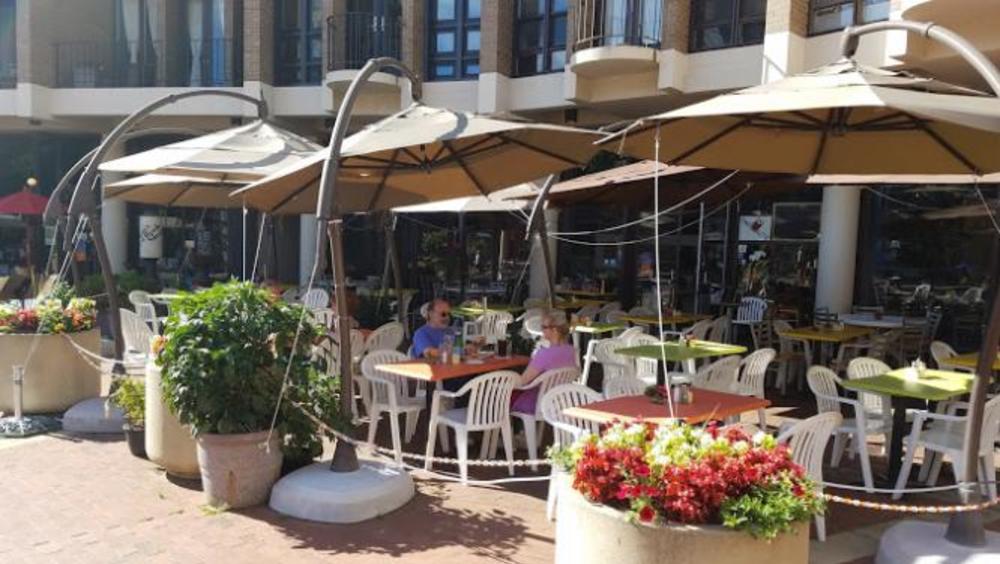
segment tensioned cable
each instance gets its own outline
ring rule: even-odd
[[[975,183],[975,189],[995,230],[1000,234],[1000,224],[995,216],[991,207],[987,201],[977,180]]]
[[[703,196],[722,185],[741,171],[738,169],[730,172],[720,180],[712,184],[695,194],[668,208],[653,215],[617,225],[593,230],[569,232],[558,232],[552,234],[554,235],[573,236],[599,234],[618,230],[647,222],[653,220],[658,221],[661,215],[668,215]],[[654,185],[658,185],[658,178],[654,175]],[[658,165],[656,171],[660,170]],[[654,199],[658,200],[658,195]]]
[[[190,261],[190,257],[194,250],[194,244],[191,248],[187,248],[183,259],[178,268],[178,274],[182,273]],[[195,236],[195,240],[197,240],[197,235],[199,228],[203,226],[205,215],[207,214],[208,208],[203,208],[194,228]]]
[[[661,165],[659,158],[660,154],[660,125],[657,121],[654,143],[655,162],[654,173],[654,224],[654,240],[656,304],[661,358],[662,366],[666,369],[667,365],[665,349],[662,345],[665,341],[662,294],[662,285],[660,263],[660,256],[659,185]],[[670,418],[675,417],[670,371],[664,369],[666,395],[666,401]],[[700,221],[704,220],[703,213]],[[734,170],[729,176],[736,173]],[[695,300],[699,299],[696,294]],[[701,274],[696,272],[696,276]]]
[[[265,213],[262,213],[260,217],[260,225],[254,260],[250,278],[251,282],[255,280],[260,257],[264,232],[266,223],[269,216]]]
[[[881,198],[894,203],[916,209],[927,210],[932,210],[939,209],[932,206],[926,206],[910,202],[888,195],[881,191],[868,187],[864,187],[865,190]]]

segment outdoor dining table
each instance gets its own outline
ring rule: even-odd
[[[680,419],[690,424],[695,424],[713,420],[721,420],[747,412],[754,411],[770,406],[770,401],[752,396],[745,396],[692,387],[693,402],[684,404],[674,403],[674,418],[670,416],[669,407],[664,403],[654,403],[651,398],[641,395],[620,397],[568,408],[563,410],[563,414],[570,417],[575,417],[604,424],[615,420],[628,421],[641,420],[654,423],[664,423],[672,419]]]
[[[409,360],[386,364],[376,365],[375,369],[426,383],[426,398],[428,411],[430,409],[434,390],[438,382],[452,379],[478,375],[499,370],[517,369],[528,365],[531,357],[520,355],[514,355],[506,357],[494,356],[482,358],[464,358],[460,363],[441,363],[422,360]]]
[[[466,318],[477,318],[487,312],[496,313],[500,312],[507,313],[516,314],[523,311],[523,307],[515,305],[500,303],[487,303],[485,308],[481,305],[461,305],[450,308],[453,314]]]
[[[664,314],[662,318],[662,325],[675,327],[681,325],[688,325],[706,319],[711,319],[710,315],[703,314],[676,312],[676,311],[668,315]],[[659,316],[653,315],[624,315],[619,317],[621,320],[640,325],[655,326],[660,324],[660,320]]]
[[[615,294],[591,290],[582,290],[564,289],[562,290],[557,290],[555,294],[570,296],[574,298],[589,298],[607,302],[606,301],[615,299]]]
[[[906,317],[899,315],[878,315],[871,313],[848,313],[838,315],[838,320],[848,326],[859,327],[863,327],[875,329],[895,329],[902,328],[904,325],[909,326],[920,325],[926,323],[926,319],[922,317]]]
[[[694,374],[696,370],[695,363],[697,359],[721,356],[738,355],[747,352],[747,348],[743,346],[702,340],[693,340],[688,343],[684,341],[671,341],[654,344],[635,346],[616,349],[616,353],[627,356],[671,362],[679,362],[683,364],[687,373]],[[659,380],[662,375],[657,375]]]
[[[609,302],[605,300],[593,299],[572,299],[574,300],[560,301],[556,301],[553,306],[553,308],[567,311],[580,309],[589,306],[601,306]]]
[[[919,373],[913,368],[901,368],[876,376],[842,381],[843,387],[852,391],[878,394],[891,398],[892,410],[892,427],[889,452],[889,474],[886,484],[890,487],[894,487],[903,462],[903,438],[905,433],[906,413],[907,408],[914,407],[926,408],[928,402],[936,402],[948,400],[970,393],[974,378],[971,374],[929,369]]]
[[[957,355],[946,360],[948,364],[954,366],[958,366],[967,368],[976,369],[979,356],[979,352],[973,352]],[[999,352],[992,366],[992,371],[1000,371],[1000,354]]]
[[[822,327],[813,326],[796,328],[786,331],[778,331],[779,336],[786,338],[803,342],[807,366],[813,366],[813,353],[811,347],[812,343],[820,343],[820,364],[825,364],[829,355],[826,352],[826,347],[834,344],[839,345],[870,334],[875,330],[869,327],[859,327],[845,324],[842,328]]]

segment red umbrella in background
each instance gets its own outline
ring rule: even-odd
[[[27,218],[33,216],[42,216],[48,202],[48,197],[36,194],[31,191],[37,184],[37,179],[29,178],[21,191],[0,198],[0,214],[21,215],[26,227],[25,245],[27,267],[33,289],[35,285],[35,275],[32,258],[32,233],[34,224]]]

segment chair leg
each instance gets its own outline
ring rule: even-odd
[[[892,496],[893,501],[901,498],[906,487],[907,483],[912,467],[915,455],[916,446],[911,444],[910,444],[906,450],[906,455],[897,480],[894,489]]]
[[[761,430],[766,432],[767,428],[766,416],[766,412],[763,408],[757,410],[757,413],[759,422],[759,426]]]
[[[929,480],[930,471],[936,458],[936,452],[925,449],[924,452],[924,456],[918,476],[918,480],[924,484],[928,484]]]
[[[490,432],[489,453],[489,459],[495,459],[497,453],[498,447],[500,440],[500,432],[497,430],[493,430]]]
[[[855,435],[853,442],[857,445],[856,450],[860,459],[864,483],[867,493],[874,493],[874,483],[869,454],[867,448],[865,437],[862,431],[858,431]]]
[[[781,363],[777,373],[776,380],[776,386],[780,388],[781,395],[785,397],[787,390],[788,362],[786,361]]]
[[[439,425],[437,430],[438,432],[438,438],[440,441],[443,452],[447,453],[450,452],[449,437],[448,439],[447,427]]]
[[[375,438],[377,433],[377,429],[381,418],[381,411],[377,412],[372,412],[369,414],[368,433],[368,444],[370,448],[374,448]]]
[[[429,423],[427,442],[425,453],[425,457],[424,470],[431,470],[432,462],[431,460],[435,452],[435,446],[437,435],[436,431],[438,426],[436,417],[432,416]]]
[[[838,467],[844,452],[847,437],[846,433],[838,432],[835,435],[830,464],[833,467]]]
[[[525,437],[529,459],[534,460],[537,458],[537,453],[538,447],[537,443],[536,428],[535,424],[531,420],[523,419]],[[533,464],[531,467],[532,471],[537,471],[537,465]]]
[[[546,506],[546,516],[549,522],[555,521],[555,513],[558,491],[557,483],[559,470],[554,465],[551,470],[548,491]]]
[[[932,485],[936,485],[939,479],[941,469],[943,465],[944,459],[944,455],[941,453],[937,453],[931,466],[930,474],[928,478],[928,483]]]
[[[514,462],[513,439],[513,433],[510,421],[508,420],[502,423],[501,432],[504,444],[505,452],[508,463],[510,476],[514,476]]]
[[[396,463],[402,466],[402,451],[399,421],[399,413],[389,412],[390,418],[390,426],[392,442]]]
[[[987,454],[982,458],[982,462],[984,473],[981,479],[982,481],[986,482],[987,491],[990,500],[995,501],[998,495],[996,482],[995,457],[991,454]]]
[[[455,428],[456,440],[456,445],[457,449],[461,481],[462,485],[468,485],[468,431],[463,428]]]
[[[485,460],[489,456],[490,446],[493,439],[494,430],[487,430],[483,432],[480,448],[479,458]]]

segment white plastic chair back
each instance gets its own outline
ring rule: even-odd
[[[329,304],[329,296],[327,292],[321,288],[312,288],[301,299],[303,305],[308,309],[313,310],[327,308]]]
[[[537,340],[542,338],[542,316],[538,315],[525,319],[522,326],[523,329],[532,339]]]
[[[604,378],[603,387],[603,394],[606,399],[611,399],[624,396],[629,396],[642,395],[648,384],[629,374],[610,374],[606,373]]]
[[[537,386],[537,397],[542,400],[549,392],[553,388],[566,384],[571,384],[577,382],[580,377],[580,370],[575,367],[565,367],[556,369],[549,370],[536,377],[540,382]],[[541,406],[541,400],[536,403],[536,417],[542,417]]]
[[[995,444],[1000,433],[1000,394],[985,402],[983,420],[981,430],[980,449],[979,456],[992,456],[994,452]],[[992,475],[988,475],[988,479],[993,480]]]
[[[843,418],[839,412],[824,412],[797,422],[777,437],[778,443],[787,444],[791,452],[792,459],[805,470],[808,477],[818,483],[822,483],[822,460],[828,442],[835,430],[842,424]]]
[[[634,346],[636,338],[648,336],[640,325],[636,327],[631,327],[622,331],[622,333],[616,337],[622,341],[625,346]]]
[[[282,293],[281,298],[284,301],[288,303],[294,303],[298,301],[298,288],[289,288]]]
[[[587,318],[591,320],[596,320],[600,311],[600,307],[596,305],[588,305],[579,309],[576,313],[578,318]]]
[[[152,305],[153,303],[149,293],[145,291],[141,290],[133,290],[128,294],[128,298],[133,307],[137,306],[140,304],[145,304]]]
[[[483,336],[488,344],[494,344],[501,338],[506,339],[508,336],[508,327],[514,320],[512,314],[505,312],[487,312],[479,318],[478,323],[479,336]]]
[[[466,425],[470,431],[499,427],[504,422],[510,419],[510,401],[515,382],[518,376],[514,371],[496,371],[475,378],[466,385],[469,389],[469,401],[466,416]]]
[[[134,355],[149,356],[151,353],[151,341],[154,337],[154,333],[147,324],[137,313],[125,308],[120,308],[120,314],[122,330],[122,335],[125,345],[126,351]]]
[[[331,333],[329,339],[324,339],[318,346],[320,349],[319,353],[323,355],[326,359],[328,364],[327,369],[328,373],[332,375],[339,375],[340,371],[340,356],[339,335],[336,333]],[[356,359],[364,354],[365,340],[363,334],[356,329],[352,329],[350,333],[350,339],[351,353]]]
[[[616,338],[600,339],[595,346],[594,350],[594,354],[596,361],[602,364],[610,363],[612,364],[627,365],[631,364],[631,359],[615,352],[617,349],[624,348],[628,345],[620,339]]]
[[[882,361],[871,357],[858,357],[849,362],[846,373],[849,380],[872,377],[881,375],[890,371],[891,367]],[[892,416],[888,398],[878,394],[859,392],[859,397],[866,411],[870,414],[877,416],[887,415]]]
[[[309,310],[315,322],[316,323],[328,329],[332,328],[333,326],[335,316],[333,310],[328,308],[319,308],[321,309]]]
[[[707,319],[705,320],[701,320],[695,323],[684,332],[685,335],[689,335],[698,340],[707,340],[708,334],[712,326],[712,321]]]
[[[647,385],[655,385],[657,381],[658,370],[660,361],[656,359],[637,357],[635,359],[635,377],[643,382]],[[655,345],[659,343],[658,339],[652,335],[640,334],[628,340],[628,346],[632,346]]]
[[[730,320],[727,316],[723,315],[711,321],[708,332],[707,337],[709,341],[722,343],[727,342],[728,338]]]
[[[585,433],[597,434],[601,431],[599,423],[586,419],[576,418],[565,415],[564,411],[569,408],[576,407],[603,400],[600,394],[586,386],[579,384],[571,383],[554,387],[543,397],[541,397],[539,403],[543,419],[554,428],[554,442],[558,445],[569,445]]]
[[[762,298],[756,297],[743,297],[737,309],[736,322],[753,323],[763,321],[768,307],[767,301]]]
[[[380,365],[406,361],[408,356],[396,350],[373,350],[366,355],[360,366],[362,376],[370,386],[372,403],[387,405],[395,407],[399,399],[409,395],[408,380],[407,378],[384,371],[378,370],[374,367]]]
[[[755,351],[740,361],[738,388],[741,394],[761,398],[765,398],[765,381],[768,368],[776,356],[776,351],[771,348],[763,348]]]
[[[620,310],[610,310],[603,313],[603,317],[602,322],[611,323],[623,323],[625,322],[621,319],[628,314]]]
[[[380,350],[398,350],[404,339],[404,327],[398,322],[393,321],[383,324],[372,332],[364,342],[364,352]]]
[[[736,390],[740,363],[740,356],[732,355],[717,360],[699,369],[692,378],[692,382],[695,387],[732,394]]]
[[[655,311],[649,308],[641,306],[635,306],[628,311],[628,315],[643,316],[653,316],[657,315]]]
[[[929,347],[931,355],[939,370],[953,370],[957,368],[949,360],[957,355],[957,352],[948,344],[942,341],[932,341]]]
[[[421,305],[419,309],[419,313],[422,319],[427,320],[429,315],[429,310],[432,302],[426,302]]]
[[[607,321],[606,317],[609,312],[621,310],[621,306],[620,302],[614,301],[616,302],[610,302],[602,305],[598,311],[598,315],[597,316],[600,321]]]
[[[831,369],[821,366],[811,366],[807,372],[807,382],[810,389],[816,398],[818,413],[827,413],[829,412],[840,413],[840,403],[830,398],[835,398],[840,397],[839,388],[841,379]]]

